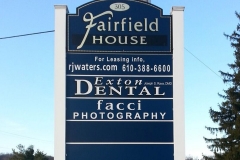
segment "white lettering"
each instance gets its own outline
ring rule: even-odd
[[[110,93],[109,94],[109,95],[113,95],[112,91],[113,91],[119,95],[121,95],[121,92],[122,86],[118,86],[119,90],[118,90],[115,88],[111,86],[109,86]]]
[[[143,119],[146,119],[149,115],[149,113],[148,112],[144,112],[143,115]]]
[[[96,90],[95,96],[96,95],[106,95],[106,92],[104,92],[105,88],[105,86],[95,86]],[[100,94],[100,92],[101,92],[101,93]]]
[[[161,94],[159,92],[160,87],[154,87],[155,89],[155,94],[154,95],[165,95],[165,92],[164,92]]]
[[[157,111],[156,113],[152,113],[151,116],[153,120],[154,118],[157,119],[157,114],[158,116]]]
[[[75,80],[77,83],[77,93],[74,94],[77,95],[85,95],[89,94],[92,90],[92,88],[93,88],[91,83],[89,81],[85,80],[81,80],[75,79]],[[87,84],[88,88],[88,90],[84,93],[81,92],[81,82],[85,82]]]
[[[101,38],[98,38],[97,40],[96,36],[93,36],[93,44],[96,44],[96,41],[98,40],[100,45],[101,43],[102,45],[102,36],[99,37]]]
[[[140,39],[140,44],[146,44],[148,43],[144,41],[146,41],[146,36],[141,36]]]
[[[155,22],[151,22],[149,25],[149,29],[152,31],[158,31],[158,18],[155,18]],[[153,29],[153,26],[155,26],[155,29]]]
[[[105,40],[107,44],[112,44],[116,43],[116,38],[113,36],[107,36]],[[109,40],[111,37],[113,41],[111,43]]]
[[[131,105],[136,105],[133,103],[129,103],[127,106],[128,110],[135,110],[135,108],[131,108]]]
[[[142,23],[140,22],[136,22],[134,26],[134,29],[139,32],[142,31]]]
[[[93,112],[90,114],[91,119],[96,119],[97,117],[97,113]]]
[[[96,77],[95,80],[95,85],[102,85],[102,83],[97,83],[102,81],[101,80],[104,78],[102,77]]]
[[[162,117],[163,120],[166,113],[159,112],[161,113],[160,114]]]
[[[86,111],[85,115],[83,111],[82,114],[82,119],[85,119],[83,118],[88,119],[88,113]]]
[[[93,20],[104,15],[110,14],[113,18],[113,13],[110,11],[106,11],[96,16],[93,16],[93,14],[89,12],[88,12],[84,15],[83,20],[84,22],[88,22],[90,23],[86,26],[87,30],[81,43],[77,48],[78,49],[82,48],[82,47],[84,44],[89,33],[90,29],[96,25],[96,23],[93,24]],[[89,19],[85,17],[87,17],[88,14],[90,17]]]
[[[143,95],[143,91],[144,93],[145,91],[146,95],[151,95],[146,86],[144,86],[139,95]]]
[[[74,112],[73,115],[73,119],[77,119],[75,118],[79,116],[79,113],[78,112]]]
[[[98,28],[97,26],[98,31],[105,31],[106,29],[105,30],[105,25],[103,21],[99,21],[99,23]]]
[[[124,105],[124,103],[118,103],[116,106],[117,109],[120,110],[124,110],[124,108],[120,108],[120,105]]]
[[[124,31],[124,26],[126,23],[125,21],[126,19],[127,18],[123,18],[121,23],[122,25],[122,31]]]
[[[131,40],[134,41],[129,44],[137,44],[138,43],[137,38],[137,36],[133,36],[132,35]]]

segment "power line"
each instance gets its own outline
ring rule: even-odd
[[[45,140],[31,137],[20,135],[13,133],[2,131],[0,131],[1,132],[3,133],[12,135],[25,138],[32,139],[36,140],[43,141],[51,143],[54,143],[51,141]]]
[[[50,30],[48,31],[38,32],[26,34],[19,35],[6,37],[1,37],[0,39],[4,39],[15,38],[20,37],[33,35],[42,34],[53,32],[55,32],[55,30]],[[183,48],[194,57],[201,63],[206,67],[217,76],[222,80],[222,78],[214,71],[207,65],[196,56],[185,47]]]
[[[56,30],[51,30],[49,31],[37,32],[33,33],[25,34],[13,36],[5,37],[1,37],[0,39],[5,39],[14,38],[26,36],[34,35],[39,34],[43,34],[53,32]]]
[[[220,76],[207,65],[196,56],[185,47],[183,48],[194,57],[206,67],[217,76],[222,80],[222,77]]]

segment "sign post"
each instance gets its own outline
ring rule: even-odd
[[[55,50],[54,59],[54,109],[55,113],[54,117],[55,121],[54,136],[54,158],[58,160],[65,160],[65,111],[66,105],[65,107],[66,101],[66,82],[65,78],[66,74],[65,68],[66,64],[66,32],[66,14],[68,13],[67,8],[67,6],[63,5],[55,5],[55,39],[55,47],[54,45]]]
[[[174,11],[183,11],[183,8],[175,7],[171,15],[163,15],[162,9],[149,3],[138,1],[126,0],[124,1],[93,1],[78,7],[75,14],[68,14],[66,6],[56,6],[55,37],[55,158],[60,160],[95,159],[113,160],[111,159],[142,160],[148,159],[155,160],[160,158],[164,160],[184,159],[184,119],[183,86],[183,22],[179,23],[184,16]]]
[[[184,103],[184,17],[183,12],[185,8],[186,7],[172,7],[172,11],[171,14],[173,18],[173,69],[173,73],[174,77],[173,81],[174,87],[173,85],[174,109],[174,155],[176,160],[181,159],[185,159],[185,124]]]

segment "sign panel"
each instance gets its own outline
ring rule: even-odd
[[[110,52],[127,52],[146,53],[159,52],[172,53],[172,45],[171,41],[172,36],[171,31],[171,16],[162,15],[162,9],[148,3],[140,1],[112,1],[93,1],[81,6],[77,8],[76,14],[69,14],[67,21],[67,51],[70,52]]]
[[[83,5],[77,8],[76,14],[67,14],[67,21],[66,89],[66,160],[85,159],[98,159],[111,160],[115,159],[138,160],[144,160],[148,159],[155,160],[174,160],[173,107],[173,68],[171,16],[162,15],[162,9],[151,4],[139,1],[126,0],[124,1],[94,1]]]
[[[139,75],[173,75],[172,60],[172,55],[170,54],[164,55],[166,54],[160,54],[162,55],[156,54],[153,55],[149,54],[137,54],[139,55],[129,53],[125,54],[118,54],[114,53],[108,54],[85,54],[87,53],[75,54],[69,53],[67,56],[67,75],[76,74],[94,74],[123,75],[134,75],[132,74]]]

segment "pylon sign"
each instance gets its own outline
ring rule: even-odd
[[[67,14],[67,27],[66,36],[67,40],[66,55],[66,160],[73,160],[80,159],[87,160],[94,159],[105,160],[144,160],[148,159],[153,160],[174,160],[173,103],[173,65],[172,42],[172,15],[163,15],[162,9],[146,2],[130,0],[114,1],[107,0],[105,1],[99,0],[90,2],[80,6],[76,10],[76,14]]]

